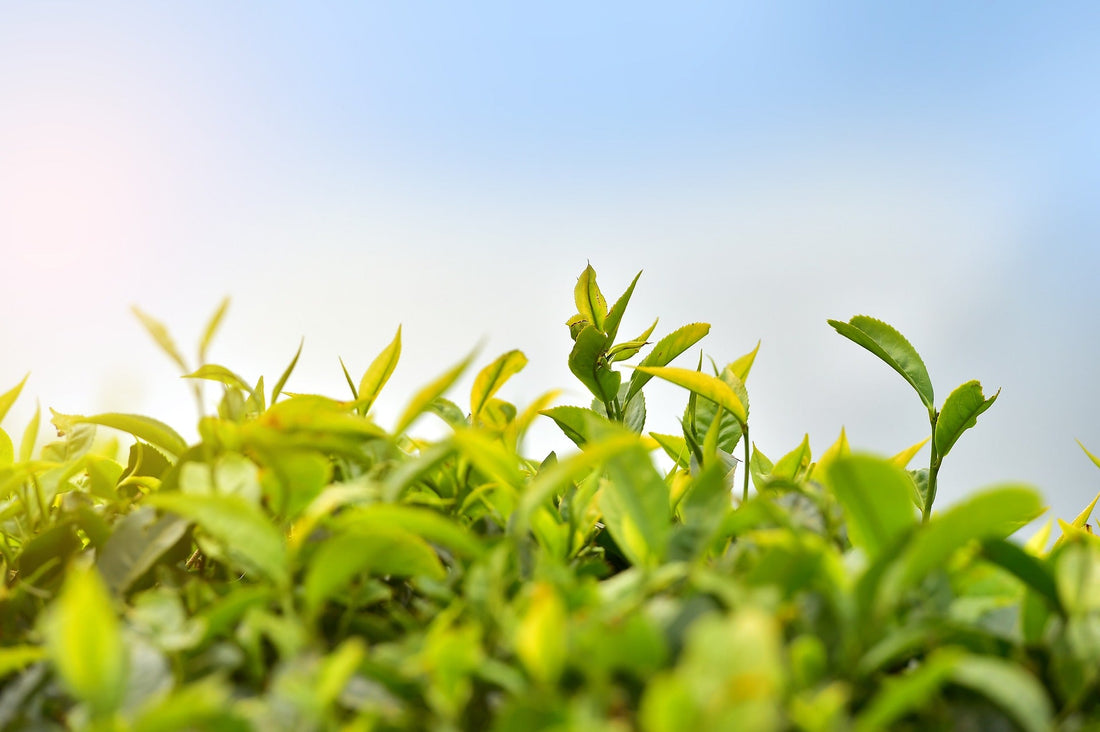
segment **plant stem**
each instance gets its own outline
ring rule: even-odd
[[[937,478],[941,463],[941,457],[938,453],[935,437],[939,413],[933,409],[929,409],[929,415],[932,437],[930,443],[930,459],[927,483],[927,494],[922,513],[922,523],[926,523],[930,520],[931,510],[935,499],[937,488]]]
[[[744,465],[743,490],[742,503],[747,502],[748,498],[749,488],[750,468],[749,470],[750,457],[749,428],[747,422],[746,422],[743,427],[744,456],[745,454]]]

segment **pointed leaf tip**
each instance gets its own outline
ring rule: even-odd
[[[890,366],[912,385],[928,409],[934,409],[934,391],[925,364],[916,350],[904,336],[889,324],[866,315],[855,315],[846,323],[836,320],[827,321],[837,332],[873,353]]]

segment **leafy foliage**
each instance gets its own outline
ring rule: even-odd
[[[202,414],[194,445],[161,421],[130,414],[52,415],[59,440],[36,446],[37,416],[18,446],[0,429],[0,729],[189,730],[663,730],[1090,729],[1100,724],[1100,542],[1090,532],[1091,503],[1047,552],[1050,528],[1023,547],[1009,538],[1044,509],[1035,489],[1020,485],[990,486],[942,512],[931,512],[940,462],[993,403],[974,380],[957,388],[937,411],[929,374],[917,352],[895,328],[865,316],[829,323],[905,377],[930,413],[931,436],[887,459],[853,452],[844,433],[815,460],[808,436],[773,462],[750,442],[748,378],[759,348],[709,371],[670,365],[710,331],[705,323],[688,324],[649,344],[656,322],[636,338],[618,342],[618,330],[639,278],[609,307],[589,265],[576,284],[568,366],[595,398],[589,406],[554,405],[551,391],[522,409],[500,397],[528,360],[515,349],[485,363],[474,377],[468,411],[445,396],[476,358],[466,357],[409,398],[392,431],[376,423],[371,410],[401,355],[401,329],[357,381],[343,368],[351,400],[285,392],[302,347],[269,391],[205,357],[228,303],[222,302],[202,335],[197,368],[191,367],[162,324],[139,310],[137,316],[201,398],[202,383],[222,389],[216,411]],[[686,390],[681,434],[647,433],[644,390],[654,376]],[[533,458],[524,454],[523,435],[539,414],[553,420],[576,449]],[[427,441],[409,431],[420,419],[446,424],[445,436]],[[0,421],[27,384],[25,379],[0,396]],[[926,443],[931,453],[928,470],[907,469]],[[106,431],[133,439],[124,453]]]

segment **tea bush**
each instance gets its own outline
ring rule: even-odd
[[[357,381],[346,371],[349,399],[285,392],[297,354],[270,390],[204,358],[226,306],[213,316],[199,346],[199,367],[192,371],[160,323],[138,313],[157,342],[191,379],[218,382],[223,393],[215,413],[201,417],[196,445],[156,419],[128,414],[52,415],[59,439],[36,450],[37,416],[17,446],[0,430],[0,729],[189,730],[647,730],[1097,729],[1100,724],[1100,547],[1087,526],[1092,504],[1062,530],[1049,552],[1050,524],[1024,546],[1009,537],[1044,511],[1038,492],[1025,485],[996,485],[933,514],[938,470],[963,434],[994,401],[975,380],[955,389],[939,406],[918,352],[891,326],[863,315],[829,324],[891,366],[914,388],[929,416],[930,438],[889,458],[854,454],[844,435],[814,461],[807,439],[774,462],[751,444],[747,383],[757,350],[722,366],[699,359],[694,370],[668,365],[707,335],[708,324],[688,324],[650,343],[656,325],[627,340],[617,331],[639,278],[609,307],[589,266],[576,283],[568,367],[594,397],[591,406],[553,406],[553,390],[521,408],[498,397],[502,386],[528,362],[520,351],[506,352],[477,371],[467,405],[443,396],[474,360],[468,357],[411,396],[392,430],[375,422],[371,408],[401,357],[401,330]],[[655,377],[685,388],[680,434],[646,433],[645,387]],[[578,449],[533,460],[521,452],[523,434],[540,417],[552,419]],[[443,439],[421,440],[409,429],[429,415],[449,426]],[[0,396],[0,420],[20,394],[22,383]],[[928,467],[908,469],[925,443],[931,447]],[[100,431],[127,436],[124,452]]]

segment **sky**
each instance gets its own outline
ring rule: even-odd
[[[357,377],[402,325],[403,359],[376,410],[391,425],[408,395],[480,345],[478,365],[514,347],[531,361],[501,395],[523,405],[550,387],[563,388],[562,404],[586,404],[585,393],[566,368],[573,283],[589,261],[610,298],[643,271],[622,331],[634,335],[659,316],[658,336],[693,320],[712,323],[703,352],[724,364],[763,342],[750,381],[752,439],[772,459],[794,448],[807,432],[818,455],[845,429],[854,448],[890,455],[925,437],[928,418],[917,396],[897,375],[825,324],[862,312],[886,320],[907,335],[925,358],[940,404],[956,385],[976,377],[999,400],[955,447],[940,473],[940,501],[949,503],[989,484],[1020,480],[1040,487],[1056,516],[1070,519],[1100,491],[1100,475],[1074,441],[1100,449],[1096,275],[1100,266],[1100,104],[1100,7],[1093,3],[645,3],[28,3],[0,0],[0,390],[32,375],[3,428],[18,436],[39,402],[64,413],[133,412],[159,417],[192,438],[197,415],[186,384],[129,311],[134,304],[165,322],[188,355],[222,296],[233,301],[210,357],[247,377],[277,378],[304,336],[306,347],[288,389],[346,396],[339,357]],[[685,394],[656,382],[647,389],[650,430],[675,433]],[[571,446],[546,422],[526,442],[532,457]],[[472,373],[449,396],[463,402]]]

